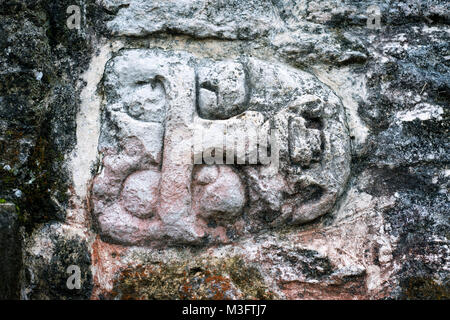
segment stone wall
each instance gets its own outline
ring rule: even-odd
[[[0,299],[449,299],[449,166],[450,34],[448,1],[226,0],[151,1],[137,0],[3,0],[0,5],[0,256],[3,262],[0,277]]]

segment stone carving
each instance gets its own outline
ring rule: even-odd
[[[277,228],[309,222],[331,210],[346,184],[349,173],[349,138],[342,104],[335,94],[310,74],[279,64],[269,63],[245,56],[232,61],[216,61],[196,58],[185,52],[166,51],[158,49],[132,49],[123,51],[107,64],[104,81],[105,97],[99,151],[101,162],[100,172],[93,180],[91,200],[93,214],[98,224],[99,232],[104,239],[114,242],[137,245],[226,243],[238,237],[247,236],[268,228]],[[221,155],[216,163],[198,162],[203,154],[191,144],[197,133],[203,136],[203,146],[207,145],[219,153],[224,130],[242,138],[251,126],[266,132],[276,128],[275,145],[271,145],[270,154],[277,154],[278,170],[271,170],[271,164],[250,159],[252,152],[267,146],[260,139],[252,151],[247,148],[245,154],[233,153],[234,164],[223,163]],[[221,152],[227,153],[235,150],[227,145]],[[247,147],[257,138],[250,135]]]
[[[199,116],[203,118],[215,120],[220,119],[226,119],[239,114],[243,112],[247,106],[249,94],[246,84],[246,77],[244,68],[241,63],[231,62],[221,62],[215,63],[206,61],[198,70],[198,79],[199,89],[198,106]]]

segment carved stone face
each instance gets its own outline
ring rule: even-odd
[[[98,223],[100,234],[105,240],[131,245],[176,244],[201,244],[224,243],[271,228],[280,228],[309,222],[331,210],[345,187],[349,175],[350,147],[343,106],[334,93],[310,74],[279,64],[272,64],[255,59],[243,57],[234,61],[217,61],[197,59],[187,53],[149,49],[124,50],[109,62],[105,72],[105,97],[99,151],[102,157],[102,171],[94,178],[91,197],[93,214]],[[247,160],[240,164],[195,164],[191,161],[196,155],[191,142],[194,135],[200,131],[205,139],[213,140],[223,127],[236,132],[244,137],[249,126],[276,129],[279,167],[277,171],[269,170],[270,165],[252,164]]]

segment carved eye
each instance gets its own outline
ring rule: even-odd
[[[130,116],[138,120],[149,122],[158,122],[160,123],[164,121],[166,114],[166,95],[163,83],[158,80],[153,80],[149,82],[142,81],[137,82],[137,88],[125,99],[126,101],[125,106],[127,111]]]
[[[207,119],[214,120],[228,119],[245,111],[248,100],[246,81],[246,77],[243,64],[229,61],[224,62],[210,63],[203,66],[198,70],[198,83],[199,87],[198,98],[198,110],[200,117]]]

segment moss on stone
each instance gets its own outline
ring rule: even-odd
[[[114,283],[114,288],[110,298],[129,299],[179,299],[194,300],[209,299],[213,300],[242,299],[272,299],[276,297],[274,293],[268,290],[260,273],[256,267],[247,265],[241,257],[232,257],[224,259],[211,259],[207,261],[198,259],[181,262],[148,264],[131,267],[121,271]]]
[[[242,258],[238,257],[232,257],[229,261],[228,271],[233,282],[244,294],[247,297],[252,297],[258,299],[271,299],[275,297],[273,293],[268,290],[260,273],[256,267],[252,266],[246,266],[245,262]]]
[[[442,283],[436,282],[433,278],[429,277],[410,277],[405,279],[401,283],[402,293],[401,299],[414,300],[446,300],[450,299],[450,287],[447,280]]]

